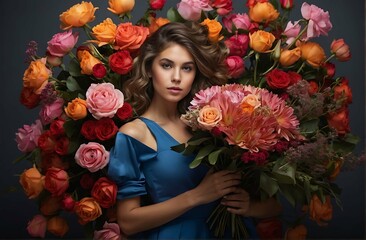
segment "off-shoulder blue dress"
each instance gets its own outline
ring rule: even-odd
[[[180,143],[177,141],[155,122],[146,118],[139,118],[147,125],[157,142],[157,151],[154,150],[133,138],[120,132],[117,134],[115,145],[110,152],[110,160],[108,168],[108,174],[117,184],[118,188],[117,199],[124,199],[139,196],[149,195],[150,204],[162,202],[196,187],[202,180],[208,169],[206,166],[202,165],[193,169],[189,168],[189,163],[193,160],[193,156],[186,156],[170,149]],[[207,218],[219,202],[214,202],[209,204],[198,206],[188,211],[179,217],[155,229],[150,230],[130,237],[140,239],[212,239],[213,236],[206,222]],[[251,236],[255,236],[254,226],[250,219],[246,217],[245,221]]]

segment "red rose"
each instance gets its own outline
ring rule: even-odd
[[[290,71],[286,73],[289,75],[291,81],[290,85],[296,84],[297,83],[301,80],[303,79],[301,75],[298,73],[293,71]]]
[[[289,74],[283,71],[278,69],[274,69],[267,74],[266,75],[267,84],[273,89],[284,89],[288,87],[290,85],[291,81]]]
[[[50,131],[52,135],[56,137],[57,136],[64,135],[65,131],[63,127],[63,126],[65,122],[65,120],[61,119],[55,119],[55,120],[51,122],[50,127]]]
[[[124,102],[123,106],[117,110],[116,116],[121,120],[123,121],[128,119],[132,117],[133,115],[133,111],[132,107],[129,103],[125,102]]]
[[[319,88],[318,83],[312,80],[310,81],[309,82],[309,87],[308,92],[310,96],[316,93],[317,91],[318,93]]]
[[[154,10],[160,10],[164,7],[166,0],[149,0],[149,4],[151,9]]]
[[[326,73],[326,76],[329,78],[333,78],[333,77],[335,74],[335,64],[328,62],[326,63],[325,63],[321,66],[325,69]]]
[[[116,202],[117,188],[117,184],[105,177],[100,177],[95,183],[91,191],[91,194],[94,199],[98,202],[101,207],[106,208],[112,207],[115,203]]]
[[[63,161],[59,155],[55,153],[42,153],[41,158],[41,169],[42,167],[43,171],[47,171],[48,168],[53,167],[59,168],[65,170],[69,168],[69,164],[67,161]]]
[[[29,109],[35,108],[39,104],[40,100],[40,95],[34,93],[33,90],[34,89],[23,87],[21,91],[20,100],[21,104],[28,108]]]
[[[118,128],[112,119],[108,118],[101,118],[101,119],[97,121],[97,123],[95,127],[95,134],[98,139],[102,141],[108,140],[109,139],[115,136],[118,131]]]
[[[277,218],[273,217],[275,218],[270,218],[262,219],[257,223],[256,228],[258,234],[261,240],[262,239],[282,239],[282,225],[281,221]]]
[[[45,186],[44,184],[45,189],[49,191],[52,195],[53,196],[62,196],[68,188],[69,186],[69,181],[67,172],[61,169],[53,167],[52,167],[47,170],[47,171],[45,175]]]
[[[80,180],[80,184],[82,188],[87,189],[91,189],[94,183],[94,180],[90,174],[86,174],[82,175],[82,176]]]
[[[132,68],[133,60],[129,52],[125,50],[121,50],[113,54],[109,57],[109,64],[111,69],[115,72],[122,75],[127,74]]]
[[[50,153],[54,152],[55,147],[56,143],[56,139],[54,137],[51,133],[50,130],[47,130],[42,133],[38,140],[38,146],[42,151],[46,153]]]
[[[99,79],[103,78],[106,75],[107,71],[106,67],[102,63],[98,63],[94,65],[92,69],[93,73],[93,76]]]
[[[349,123],[350,125],[349,116],[349,111],[347,107],[343,107],[343,108],[339,110],[336,112],[329,113],[327,117],[328,123],[328,124],[336,130],[339,135],[343,135],[350,132],[350,128]]]
[[[83,123],[80,131],[83,136],[88,140],[92,140],[96,139],[95,130],[96,125],[96,121],[94,120],[88,120]]]
[[[334,99],[337,100],[343,100],[344,102],[344,104],[348,104],[352,103],[352,93],[351,88],[350,88],[348,79],[347,79],[343,77],[337,86],[334,87]]]
[[[75,200],[68,194],[65,194],[62,200],[61,205],[62,208],[67,211],[73,211],[74,209],[75,204]]]
[[[58,138],[55,146],[55,152],[62,156],[67,154],[68,153],[68,149],[70,141],[69,140],[66,136],[61,136],[63,137]]]

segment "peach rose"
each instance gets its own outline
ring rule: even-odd
[[[326,225],[326,221],[328,221],[332,219],[332,215],[333,211],[330,197],[329,195],[325,197],[325,202],[322,202],[316,194],[314,194],[311,200],[309,207],[309,216],[311,220],[316,221],[318,225],[322,226]]]
[[[320,67],[324,62],[326,58],[325,52],[324,51],[320,44],[313,42],[304,42],[302,43],[298,42],[297,45],[301,50],[301,58],[307,62],[307,63],[316,68]]]
[[[47,221],[47,220],[43,215],[39,214],[37,215],[36,215],[28,222],[27,229],[28,234],[33,237],[39,237],[44,238],[46,233]]]
[[[44,188],[49,191],[52,195],[53,196],[61,196],[65,193],[69,186],[69,178],[68,174],[65,170],[54,167],[49,167],[45,175],[45,181]]]
[[[93,221],[103,214],[100,206],[94,198],[90,197],[86,197],[79,200],[81,201],[76,202],[74,210],[76,214],[80,219],[81,222],[86,223],[92,221]]]
[[[35,198],[43,191],[44,187],[44,177],[34,165],[33,167],[24,171],[20,176],[20,183],[22,186],[28,198],[31,199]]]
[[[108,2],[109,8],[107,8],[108,10],[117,15],[125,14],[131,11],[133,8],[135,4],[135,0],[109,0]]]
[[[307,235],[307,229],[305,225],[301,224],[294,227],[287,229],[287,230],[285,234],[285,240],[305,240]]]
[[[64,108],[64,110],[67,116],[74,120],[77,120],[85,118],[87,115],[87,110],[86,101],[80,98],[76,98],[69,102],[67,106],[67,107]]]
[[[59,212],[61,208],[61,204],[62,198],[58,197],[48,196],[44,198],[43,198],[40,203],[40,211],[43,215],[48,216],[54,215],[55,214]]]
[[[54,235],[59,237],[63,237],[69,230],[69,226],[65,218],[64,218],[60,216],[54,216],[47,221],[47,230]]]
[[[199,111],[199,116],[197,120],[199,124],[203,129],[210,130],[214,127],[221,121],[222,117],[221,111],[217,108],[206,105]]]
[[[212,20],[208,18],[206,18],[201,24],[205,26],[207,26],[209,32],[208,34],[208,38],[210,42],[215,43],[223,39],[223,36],[220,35],[221,29],[222,31],[222,27],[221,23],[216,20]]]
[[[83,1],[82,2],[73,6],[66,11],[62,13],[59,17],[61,22],[61,29],[65,30],[69,29],[73,27],[81,27],[95,19],[95,12],[98,8],[99,7],[94,7],[92,3]]]
[[[254,94],[248,94],[248,95],[244,97],[240,105],[242,109],[243,112],[251,114],[254,110],[256,108],[260,106],[261,104],[261,103],[258,97]]]
[[[23,77],[23,87],[29,88],[33,90],[36,94],[40,94],[43,88],[47,85],[49,77],[53,74],[52,73],[46,66],[46,62],[47,60],[46,58],[42,58],[31,62],[29,66],[25,71]]]
[[[290,50],[287,49],[283,50],[282,49],[280,56],[279,61],[282,66],[287,67],[293,64],[298,61],[301,57],[301,49],[298,47],[295,48]]]
[[[347,61],[351,59],[351,55],[349,47],[344,41],[343,39],[336,39],[338,40],[333,40],[330,47],[331,49],[331,51],[336,57],[339,61]]]
[[[116,42],[114,48],[117,49],[124,49],[130,51],[134,51],[139,49],[140,47],[144,42],[149,34],[149,30],[147,27],[131,25],[133,24],[130,22],[125,22],[127,23],[122,23],[117,26],[116,35]]]
[[[249,16],[252,21],[259,23],[264,23],[266,24],[273,21],[277,19],[279,15],[279,13],[274,7],[271,3],[267,2],[257,2],[254,6],[249,9]]]
[[[98,44],[98,46],[102,46],[108,44],[114,44],[115,40],[117,25],[113,23],[112,19],[108,18],[101,23],[97,25],[92,28],[92,35],[97,39],[91,41],[94,42]]]
[[[89,51],[86,50],[82,50],[77,52],[77,57],[80,62],[81,72],[82,74],[91,75],[93,74],[93,67],[97,64],[103,63],[101,61],[92,55]]]
[[[250,38],[249,45],[253,50],[257,52],[262,53],[266,52],[271,49],[272,45],[276,38],[275,37],[273,34],[262,30],[259,30],[249,34],[249,40]]]

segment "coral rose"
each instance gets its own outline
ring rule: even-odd
[[[249,40],[250,38],[249,45],[254,51],[261,53],[264,53],[271,49],[272,45],[276,38],[275,37],[273,34],[262,30],[259,30],[249,34]]]
[[[60,237],[64,236],[69,230],[69,226],[65,218],[64,218],[60,216],[54,216],[47,221],[47,230],[54,235]]]
[[[99,7],[94,7],[92,3],[83,1],[82,2],[73,6],[66,11],[62,13],[59,17],[61,22],[61,29],[65,30],[69,29],[73,27],[81,27],[95,19],[95,12],[98,8]]]
[[[131,11],[133,8],[135,4],[135,0],[109,0],[108,3],[109,7],[107,9],[113,13],[117,15],[120,15],[125,14]]]
[[[23,87],[29,88],[33,90],[36,94],[40,94],[42,90],[43,89],[44,89],[48,82],[49,77],[53,74],[52,73],[46,66],[46,58],[42,58],[31,62],[29,66],[25,71],[23,77]]]
[[[344,103],[342,104],[345,105],[352,103],[352,98],[353,98],[351,86],[350,88],[349,84],[349,80],[343,77],[342,77],[338,85],[334,87],[333,92],[334,90],[334,99],[336,100],[340,100]]]
[[[64,108],[64,110],[67,116],[76,121],[77,120],[85,118],[87,115],[87,111],[86,102],[84,99],[78,98],[76,98],[67,104],[67,107]]]
[[[212,129],[214,127],[221,121],[222,117],[221,111],[217,108],[206,105],[208,106],[204,106],[199,112],[199,116],[197,120],[199,124],[203,129],[208,130]]]
[[[326,58],[325,52],[324,51],[320,44],[313,42],[307,42],[299,43],[299,41],[297,44],[299,48],[300,46],[301,52],[301,58],[307,62],[307,63],[316,68],[320,67],[324,62]]]
[[[331,48],[331,52],[335,55],[338,60],[344,62],[342,61],[347,61],[351,59],[351,55],[349,47],[344,41],[343,39],[336,39],[338,40],[333,40],[330,47]]]
[[[20,175],[20,179],[19,181],[25,192],[26,196],[30,199],[36,198],[43,190],[44,188],[44,177],[34,165],[32,168],[26,170]]]
[[[206,18],[201,24],[208,27],[208,38],[210,42],[215,43],[219,41],[224,37],[220,35],[222,28],[222,27],[221,23],[216,20],[212,20],[208,18]]]
[[[46,173],[44,183],[45,181],[44,188],[47,190],[53,195],[51,196],[61,196],[65,193],[69,186],[69,179],[68,174],[65,170],[54,167],[50,167],[52,168],[48,168]]]
[[[28,222],[27,229],[28,234],[33,237],[39,237],[44,238],[46,233],[47,224],[47,220],[43,215],[39,214],[37,215],[36,215]]]
[[[130,22],[125,22],[127,23],[122,23],[117,26],[116,35],[116,40],[114,48],[117,49],[122,49],[130,51],[135,51],[139,49],[140,47],[144,42],[149,34],[149,30],[147,27],[131,25],[133,24]]]
[[[271,3],[267,2],[257,2],[254,6],[249,9],[249,16],[252,21],[259,23],[264,23],[266,24],[273,21],[277,19],[279,15],[279,13],[274,7]]]
[[[108,164],[109,160],[109,153],[105,148],[104,146],[98,143],[94,142],[89,142],[86,144],[81,144],[75,154],[75,159],[77,164],[84,168],[88,169],[91,172],[95,172],[103,168]]]
[[[82,223],[86,223],[92,221],[93,221],[102,215],[102,210],[100,206],[94,198],[90,197],[87,197],[83,198],[75,204],[74,210],[77,215]]]
[[[331,127],[335,129],[339,136],[340,135],[345,135],[345,134],[350,132],[350,128],[349,123],[350,125],[349,114],[349,109],[346,107],[344,107],[339,110],[334,112],[332,112],[327,115],[327,119],[328,123]]]
[[[325,221],[328,221],[332,219],[333,208],[332,207],[331,200],[329,195],[325,197],[325,202],[322,202],[316,194],[314,194],[311,200],[309,207],[309,216],[311,220],[316,221],[317,225],[323,226],[327,224]]]
[[[117,191],[117,187],[116,183],[112,181],[105,177],[101,177],[95,182],[93,187],[91,191],[91,196],[98,202],[100,206],[104,208],[108,208],[112,207],[115,203],[116,201]]]
[[[92,34],[95,38],[97,40],[92,40],[90,41],[95,42],[97,43],[99,47],[108,44],[114,44],[115,40],[117,25],[113,23],[112,19],[108,18],[106,18],[103,22],[97,25],[92,28]]]

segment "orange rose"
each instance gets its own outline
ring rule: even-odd
[[[285,240],[305,240],[307,235],[307,229],[305,225],[301,224],[294,227],[288,229],[285,234]]]
[[[94,7],[92,3],[90,2],[86,2],[82,1],[82,2],[73,6],[66,11],[62,13],[59,17],[61,22],[61,29],[65,30],[69,29],[73,27],[81,27],[95,19],[95,15],[94,14],[98,7]]]
[[[257,2],[254,6],[249,9],[249,16],[252,21],[259,23],[266,23],[266,24],[273,21],[277,19],[279,15],[279,13],[274,7],[271,3],[267,2]]]
[[[309,208],[309,216],[311,220],[316,221],[318,225],[323,226],[327,224],[323,221],[328,221],[332,219],[332,215],[333,211],[330,196],[326,196],[324,204],[315,193],[311,200]]]
[[[350,132],[350,128],[349,123],[350,125],[349,116],[349,111],[347,107],[344,107],[339,110],[338,111],[329,113],[327,117],[328,124],[336,130],[339,135],[344,135],[349,132]]]
[[[255,51],[261,53],[267,52],[271,48],[274,41],[275,41],[275,37],[273,34],[262,30],[259,30],[255,32],[249,34],[249,40],[250,38],[249,46]]]
[[[77,120],[85,118],[87,116],[87,112],[86,101],[83,99],[79,98],[75,98],[75,99],[68,103],[67,107],[64,108],[64,110],[67,116],[74,120]]]
[[[316,93],[317,91],[318,93],[319,87],[319,86],[317,82],[312,80],[310,82],[309,80],[309,85],[308,92],[310,96]]]
[[[51,72],[46,66],[46,58],[42,58],[31,62],[29,66],[25,71],[23,77],[23,87],[32,89],[34,93],[39,94],[40,94],[42,90],[46,85],[48,82],[48,80],[52,73]]]
[[[349,85],[349,80],[345,78],[342,78],[338,85],[334,87],[334,99],[337,100],[341,100],[343,103],[343,105],[352,103],[352,91]]]
[[[54,216],[47,221],[47,229],[48,231],[56,236],[62,237],[63,236],[69,231],[69,226],[66,220],[62,217],[58,216]]]
[[[115,49],[124,49],[130,51],[138,50],[140,47],[144,42],[149,34],[149,30],[147,27],[131,25],[133,24],[130,22],[125,22],[127,23],[122,23],[117,26],[116,37],[116,42]]]
[[[222,27],[221,23],[213,19],[214,20],[207,18],[200,24],[207,26],[209,32],[208,34],[208,38],[210,42],[215,43],[219,41],[224,37],[220,35],[221,29],[222,31]]]
[[[159,18],[149,17],[149,20],[150,24],[148,28],[149,28],[149,34],[151,35],[153,33],[162,26],[170,22],[170,20],[166,18],[158,17]]]
[[[109,6],[108,10],[117,15],[125,14],[131,11],[133,8],[135,4],[135,1],[133,0],[109,0],[108,2]]]
[[[100,206],[94,198],[90,197],[86,197],[75,203],[75,205],[74,210],[77,215],[79,218],[81,223],[86,223],[92,221],[93,221],[103,214]]]
[[[23,188],[28,198],[31,199],[35,198],[43,191],[44,187],[44,177],[38,170],[35,166],[32,166],[34,167],[24,171],[20,176],[20,181],[19,181]]]
[[[199,116],[197,120],[200,125],[203,129],[205,129],[209,130],[216,126],[221,120],[222,119],[222,115],[220,110],[214,107],[207,105],[208,106],[204,106],[199,112]]]
[[[101,61],[92,55],[89,51],[85,50],[82,50],[77,52],[77,56],[80,62],[81,72],[82,74],[91,75],[93,74],[93,67],[97,64],[102,63]]]
[[[50,216],[56,214],[61,208],[61,204],[62,198],[60,197],[56,197],[48,196],[44,198],[43,198],[40,204],[40,211],[43,215],[48,216]]]
[[[297,44],[299,48],[300,46],[301,52],[301,58],[306,61],[306,62],[312,66],[317,68],[321,66],[324,62],[326,58],[325,52],[324,51],[322,47],[317,43],[313,42],[306,42],[302,43],[298,42]]]
[[[301,56],[301,49],[298,47],[295,48],[290,50],[288,50],[286,49],[282,51],[281,52],[279,60],[280,64],[285,67],[289,66],[293,64],[299,60]]]
[[[108,44],[114,44],[115,40],[116,31],[117,27],[110,18],[107,18],[101,23],[97,25],[92,28],[92,35],[98,40],[93,40],[90,42],[95,42],[99,45],[97,46],[102,46]]]

